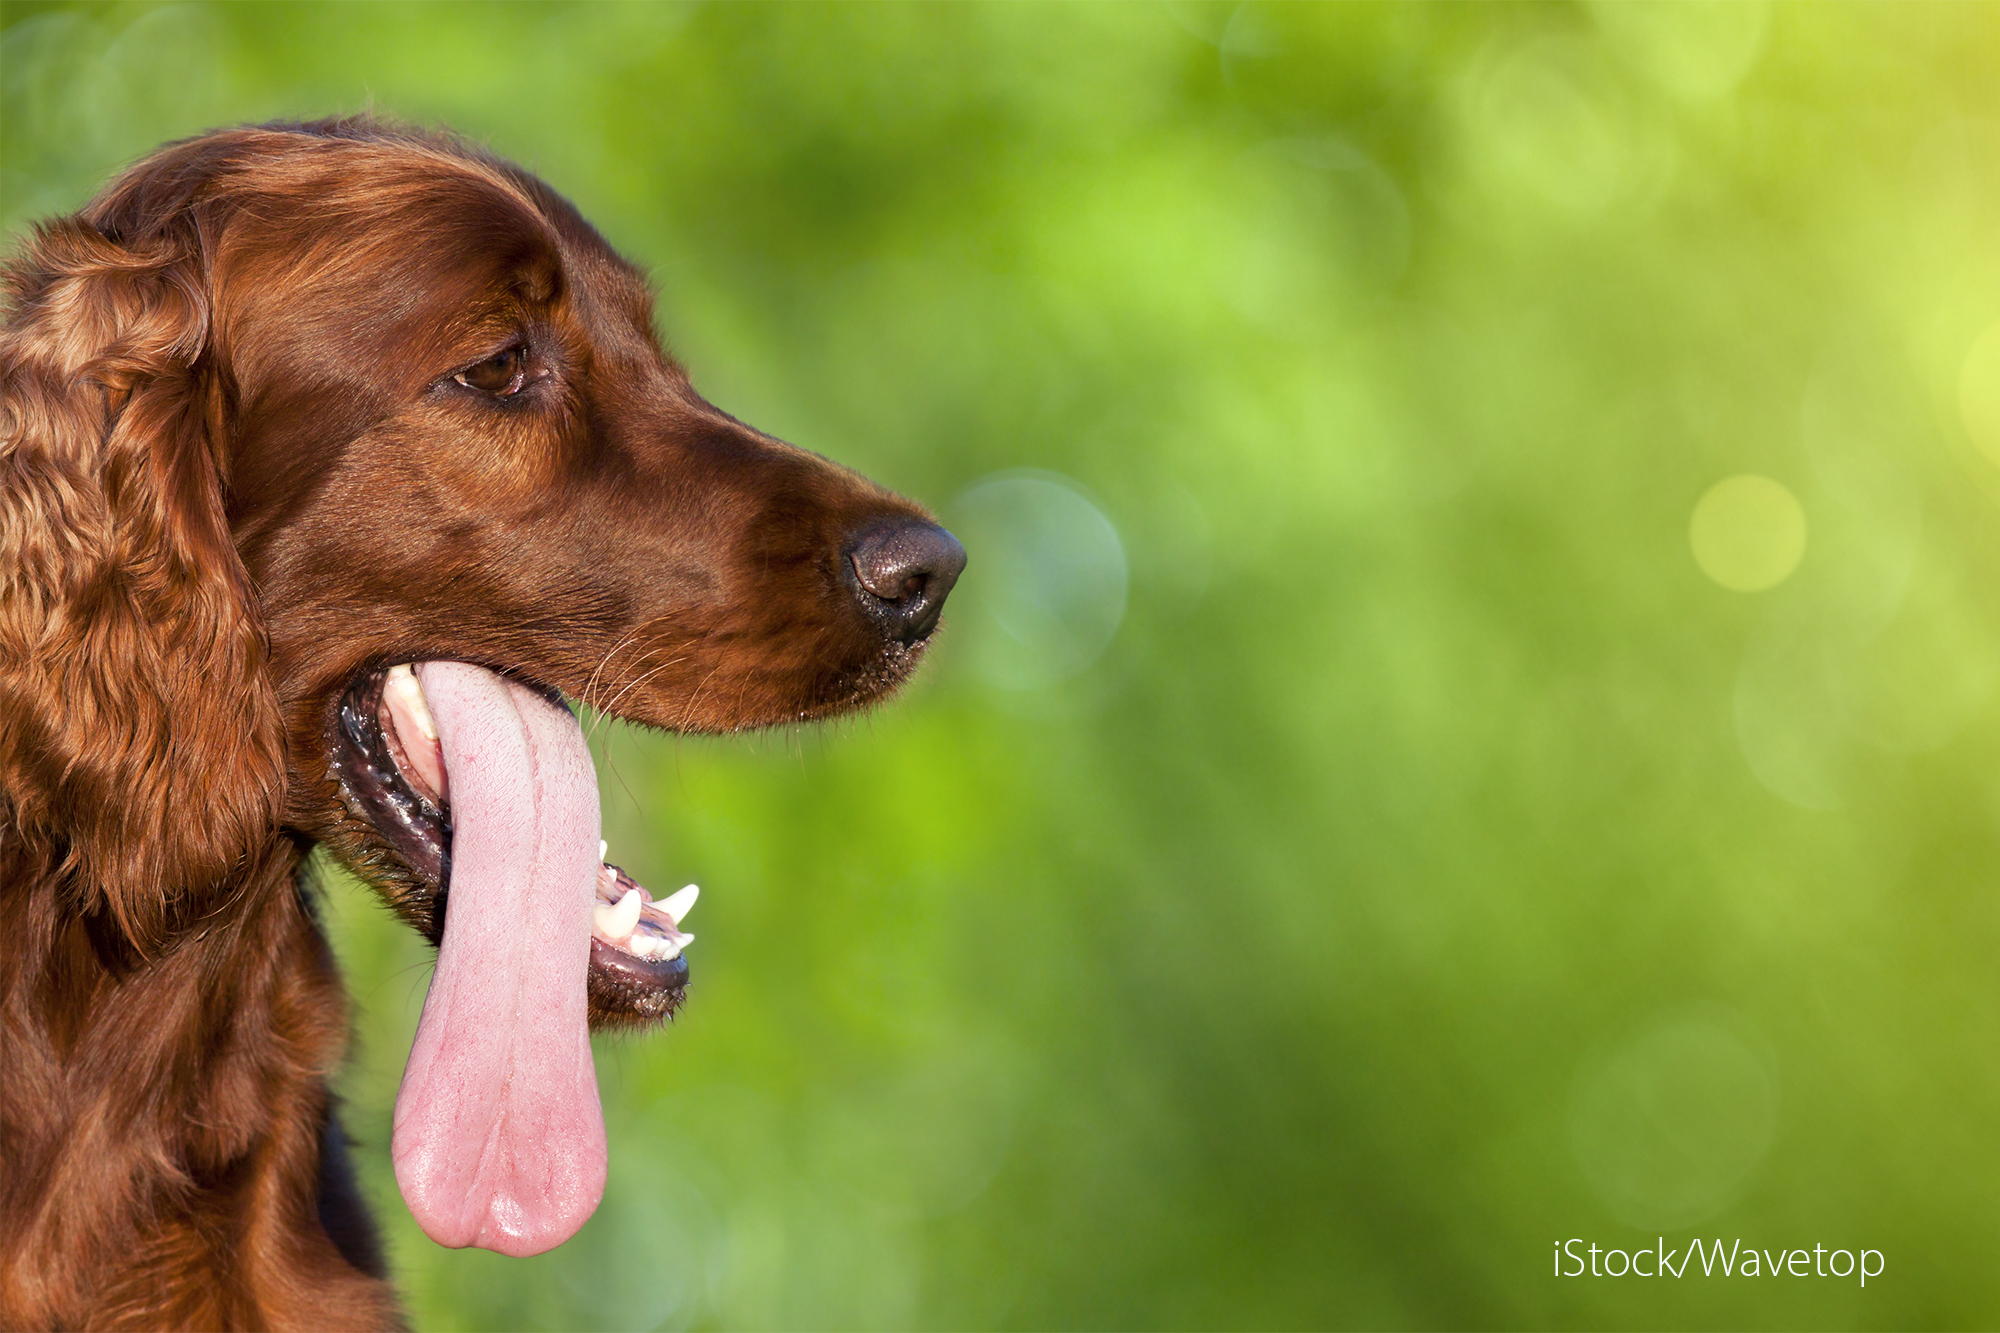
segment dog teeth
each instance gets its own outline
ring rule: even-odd
[[[637,933],[622,946],[639,957],[651,960],[668,960],[678,956],[687,943],[692,942],[693,936],[678,936],[673,938],[647,933]]]
[[[665,961],[678,957],[695,936],[677,929],[679,922],[691,911],[699,894],[699,887],[690,884],[662,901],[650,902],[640,888],[631,888],[611,902],[609,895],[617,890],[616,875],[605,865],[599,875],[599,899],[593,907],[593,936],[643,960]],[[658,915],[644,915],[646,907],[654,909]]]
[[[689,884],[668,897],[652,904],[671,918],[676,927],[689,915],[699,896],[699,887],[693,884]]]
[[[623,942],[632,935],[639,919],[641,908],[641,894],[636,888],[627,891],[615,905],[600,903],[593,908],[594,924],[599,934],[613,942]]]
[[[608,841],[600,839],[600,863],[608,861]]]
[[[385,682],[385,689],[393,691],[425,739],[434,742],[438,741],[438,732],[424,694],[410,664],[401,664],[389,669]]]

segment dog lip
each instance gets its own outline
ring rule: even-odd
[[[435,942],[441,938],[443,910],[450,869],[451,822],[448,810],[428,799],[405,778],[392,751],[390,737],[380,721],[387,668],[362,672],[343,693],[336,704],[329,747],[329,767],[351,812],[370,826],[427,892],[417,906],[420,928]]]
[[[688,981],[688,962],[682,954],[666,960],[644,960],[593,937],[591,941],[590,973],[593,1004],[604,1005],[607,999],[616,1001],[619,1009],[641,1019],[669,1018],[683,1000]]]

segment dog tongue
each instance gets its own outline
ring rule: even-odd
[[[437,730],[449,779],[453,833],[445,926],[436,966],[395,1108],[392,1153],[398,1183],[413,1215],[432,1240],[449,1247],[476,1246],[519,1257],[544,1252],[573,1236],[599,1204],[606,1178],[606,1139],[588,1036],[586,990],[601,819],[594,770],[579,725],[566,709],[509,680],[463,663],[439,661],[416,667]]]

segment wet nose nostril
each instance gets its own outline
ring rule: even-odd
[[[955,537],[939,526],[917,519],[895,519],[878,523],[864,530],[849,551],[863,608],[895,637],[908,643],[925,637],[934,629],[945,599],[963,568],[966,553]]]

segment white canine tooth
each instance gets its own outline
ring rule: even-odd
[[[597,904],[593,910],[594,923],[600,933],[611,941],[622,941],[632,934],[639,917],[641,905],[639,891],[635,889],[626,892],[616,905]]]
[[[689,915],[699,896],[698,886],[690,884],[654,905],[673,919],[677,926]]]
[[[627,891],[620,899],[613,911],[614,923],[617,928],[617,935],[621,938],[630,935],[636,926],[641,912],[643,894],[635,888]]]
[[[608,841],[600,839],[600,863],[605,862],[608,858]]]
[[[410,664],[399,664],[388,671],[384,686],[394,691],[407,709],[421,734],[428,740],[435,742],[438,738],[438,733],[424,694]]]

